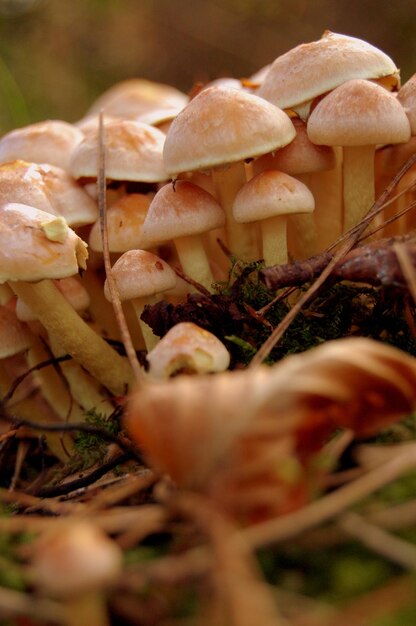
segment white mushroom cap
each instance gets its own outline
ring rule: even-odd
[[[270,152],[287,144],[295,137],[295,130],[289,118],[285,113],[261,98],[240,90],[209,87],[198,94],[173,121],[167,134],[163,154],[166,170],[173,176],[184,172],[197,170],[202,171],[229,164]]]
[[[230,361],[230,355],[224,345],[215,335],[191,322],[184,322],[174,325],[153,349],[147,355],[147,359],[150,365],[149,376],[159,379],[164,379],[179,371],[183,370],[187,372],[206,373],[224,371],[228,368]]]
[[[48,164],[29,163],[21,160],[0,164],[0,205],[12,202],[26,204],[55,215],[62,215],[70,227],[76,227],[95,222],[98,216],[98,209],[96,203],[84,190],[64,169]]]
[[[106,177],[115,180],[146,182],[159,182],[167,180],[168,176],[164,168],[162,155],[165,136],[163,132],[152,126],[137,121],[113,120],[104,125],[106,152]],[[99,148],[98,135],[98,129],[92,129],[87,132],[78,146],[74,151],[71,158],[70,169],[75,178],[98,177]]]
[[[83,137],[82,132],[74,126],[66,122],[58,120],[46,120],[10,131],[0,139],[0,162],[6,162],[20,159],[30,162],[51,164],[68,170],[70,156]]]
[[[395,84],[399,86],[399,71],[390,57],[380,50],[363,40],[348,36],[325,31],[321,39],[295,47],[279,57],[273,62],[260,87],[257,94],[283,109],[294,108],[334,89],[341,84],[353,78],[374,79],[392,75]]]
[[[214,197],[207,191],[188,181],[178,179],[174,186],[170,184],[163,186],[157,193],[150,204],[143,228],[143,234],[150,240],[157,242],[166,241],[185,236],[201,234],[224,225],[225,221],[225,213]]]
[[[48,278],[61,278],[78,274],[79,268],[86,269],[87,246],[75,232],[69,228],[64,219],[26,205],[15,203],[10,203],[0,207],[0,284],[7,281],[37,281]]]
[[[295,178],[276,170],[267,170],[255,176],[242,187],[236,197],[233,208],[234,219],[239,222],[250,222],[262,220],[278,215],[284,215],[313,212],[315,205],[314,198],[308,187]]]
[[[87,116],[96,115],[102,110],[105,114],[116,118],[129,119],[135,119],[140,115],[144,113],[160,107],[171,107],[176,108],[185,106],[188,100],[187,96],[172,86],[139,78],[134,78],[122,81],[114,85],[104,92],[93,104],[87,113]]]
[[[309,118],[307,128],[309,138],[313,143],[334,146],[363,146],[407,142],[410,138],[410,125],[403,108],[398,100],[392,94],[382,87],[370,81],[358,79],[354,79],[344,83],[332,91],[316,105]]]
[[[175,287],[176,281],[176,274],[168,264],[157,256],[149,252],[142,250],[129,250],[120,257],[113,266],[111,271],[115,280],[120,300],[131,300],[157,294]],[[106,298],[111,301],[111,296],[107,279],[104,286],[104,293]]]

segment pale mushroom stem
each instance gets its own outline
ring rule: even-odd
[[[84,594],[68,599],[64,601],[67,615],[66,626],[79,626],[83,624],[94,626],[110,626],[109,616],[105,597],[103,592],[97,591],[89,591]]]
[[[294,259],[304,259],[314,255],[317,251],[317,245],[318,235],[316,222],[314,213],[307,213],[303,214],[293,214],[288,217],[288,231],[287,235],[289,243],[289,248]],[[294,177],[310,189],[310,184],[311,174],[301,174]]]
[[[342,188],[342,148],[336,147],[334,149],[336,164],[333,169],[320,172],[312,173],[310,181],[310,188],[315,200],[315,221],[318,230],[317,253],[321,252],[331,245],[342,234],[343,228],[343,211]]]
[[[207,255],[203,246],[202,239],[197,235],[191,235],[175,238],[174,242],[179,259],[184,273],[203,286],[210,291],[212,291],[212,284],[214,280]]]
[[[134,379],[132,371],[126,359],[122,357],[101,338],[98,334],[94,332],[74,310],[52,281],[45,280],[38,283],[29,283],[23,282],[9,283],[14,292],[29,306],[51,336],[57,340],[63,349],[82,365],[95,378],[113,393],[117,395],[124,395],[129,387],[133,387]]]
[[[148,305],[154,304],[160,300],[156,295],[139,298],[135,298],[130,301],[133,308],[135,312],[140,327],[147,352],[151,351],[158,343],[159,339],[153,332],[151,328],[140,318],[142,314],[145,306]]]
[[[234,219],[232,209],[235,197],[240,188],[246,183],[246,172],[244,162],[238,162],[221,171],[213,170],[212,175],[218,201],[224,210],[226,215],[227,244],[231,252],[240,259],[246,261],[251,261],[259,258],[259,253],[257,245],[256,230],[253,224],[249,224],[237,223]]]
[[[344,209],[344,233],[360,222],[374,203],[375,197],[374,168],[375,150],[375,146],[354,146],[343,148],[343,187]]]
[[[263,258],[267,267],[279,264],[284,264],[288,262],[287,241],[287,215],[277,215],[260,221],[260,225],[262,237],[263,253]]]
[[[65,362],[60,363],[60,368],[67,381],[72,397],[84,411],[97,410],[103,417],[109,417],[114,411],[114,407],[107,397],[103,394],[98,383],[74,360],[70,360]],[[65,353],[55,338],[50,339],[50,347],[55,357],[63,356]],[[85,417],[81,415],[81,421]]]

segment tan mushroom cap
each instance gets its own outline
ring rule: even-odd
[[[163,154],[166,169],[172,177],[184,172],[198,170],[203,171],[229,164],[270,152],[287,144],[295,137],[295,130],[288,116],[281,110],[262,99],[241,90],[210,87],[200,92],[174,120],[167,134]]]
[[[224,345],[215,335],[191,322],[182,322],[172,327],[160,341],[153,350],[148,353],[146,357],[150,365],[149,370],[149,376],[159,379],[164,379],[179,371],[183,370],[187,372],[206,373],[224,371],[228,368],[230,361],[230,355]]]
[[[292,176],[297,175],[329,170],[335,167],[335,157],[333,148],[326,146],[319,146],[311,142],[307,134],[306,123],[299,118],[292,118],[292,122],[296,130],[296,136],[293,141],[282,148],[272,153],[262,156],[254,161],[253,166],[254,173],[269,169],[275,169],[286,173]]]
[[[113,266],[111,271],[116,283],[120,300],[131,300],[156,294],[175,287],[176,283],[176,274],[168,264],[157,256],[149,252],[142,250],[129,250],[120,257]],[[111,296],[107,280],[104,286],[104,293],[106,298],[111,302]]]
[[[27,205],[15,203],[10,203],[0,207],[0,284],[9,281],[37,281],[49,278],[61,278],[77,274],[80,268],[86,269],[87,246],[75,232],[68,227],[64,219],[39,210]]]
[[[54,215],[63,216],[70,227],[77,227],[95,222],[98,217],[98,208],[95,202],[73,178],[62,168],[46,164],[29,163],[21,160],[0,164],[0,205],[12,202],[28,204],[36,208],[50,213]]]
[[[316,105],[309,118],[307,128],[309,138],[313,143],[334,146],[360,146],[397,143],[402,143],[410,140],[410,126],[404,110],[399,101],[394,96],[381,86],[366,80],[354,79],[344,83],[332,91]]]
[[[167,180],[168,176],[164,168],[162,155],[165,136],[163,132],[149,125],[136,121],[114,120],[105,124],[106,166],[106,175],[108,179],[118,180],[148,182],[159,182]],[[70,171],[75,178],[92,177],[96,178],[98,174],[98,157],[99,153],[98,130],[90,129],[72,155],[70,167]]]
[[[214,197],[207,191],[188,181],[178,180],[174,186],[170,184],[163,186],[157,193],[150,204],[143,228],[144,237],[156,242],[162,242],[190,235],[198,235],[225,225],[225,213]]]
[[[238,193],[235,200],[233,210],[236,221],[244,223],[261,220],[278,215],[284,215],[313,212],[315,205],[314,198],[308,187],[298,180],[282,172],[275,170],[267,170],[255,176],[242,187]]]
[[[9,306],[0,306],[0,360],[14,355],[24,351],[31,345],[33,338],[26,326],[22,324],[17,317],[15,312]]]
[[[83,138],[82,132],[72,124],[58,120],[46,120],[10,131],[0,139],[0,162],[6,162],[20,159],[28,162],[47,163],[68,170],[70,157],[73,151]]]
[[[185,106],[188,101],[188,97],[184,94],[172,86],[143,79],[137,78],[132,78],[115,84],[102,94],[93,104],[87,113],[87,116],[98,114],[102,109],[106,115],[114,117],[126,119],[134,119],[144,113],[163,106],[176,108]]]
[[[414,74],[401,88],[398,93],[397,97],[399,101],[403,107],[410,122],[411,130],[412,135],[416,135],[416,74]]]
[[[283,109],[290,109],[307,102],[318,96],[335,89],[339,85],[353,78],[370,79],[377,79],[391,75],[393,83],[398,89],[399,85],[399,71],[390,57],[374,46],[363,40],[340,34],[325,31],[321,39],[295,47],[275,60],[260,87],[257,94]]]
[[[143,234],[143,226],[153,195],[151,194],[128,194],[123,196],[111,205],[107,210],[106,216],[108,237],[108,244],[110,252],[123,252],[133,249],[147,249],[153,245]],[[93,226],[90,232],[89,245],[93,251],[102,251],[102,241],[100,223],[98,220]]]
[[[91,591],[99,590],[115,581],[122,569],[122,553],[117,543],[109,538],[99,527],[88,521],[81,520],[61,525],[57,528],[44,533],[34,546],[33,565],[36,572],[36,585],[52,596],[64,598],[68,596],[83,595]]]

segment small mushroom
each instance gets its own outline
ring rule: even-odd
[[[147,356],[148,361],[150,365],[149,370],[150,377],[158,379],[165,379],[180,372],[189,373],[210,373],[224,371],[228,368],[230,361],[230,355],[224,345],[215,335],[191,322],[181,322],[172,327]]]
[[[158,295],[176,286],[176,274],[167,263],[152,253],[141,250],[129,250],[122,255],[113,266],[111,270],[116,286],[121,301],[130,301],[135,311],[148,352],[152,349],[158,340],[149,327],[141,318],[145,305],[155,303],[158,299]],[[104,295],[111,302],[111,294],[107,278],[104,287]]]

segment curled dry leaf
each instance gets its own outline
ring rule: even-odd
[[[251,521],[284,513],[305,503],[311,483],[310,457],[319,451],[330,434],[338,427],[352,428],[360,437],[372,434],[416,408],[416,359],[395,348],[368,339],[348,338],[327,343],[299,355],[290,356],[274,366],[198,377],[181,376],[161,383],[147,386],[131,394],[124,424],[133,441],[141,447],[154,468],[169,475],[179,487],[207,493],[222,507],[243,520]]]

